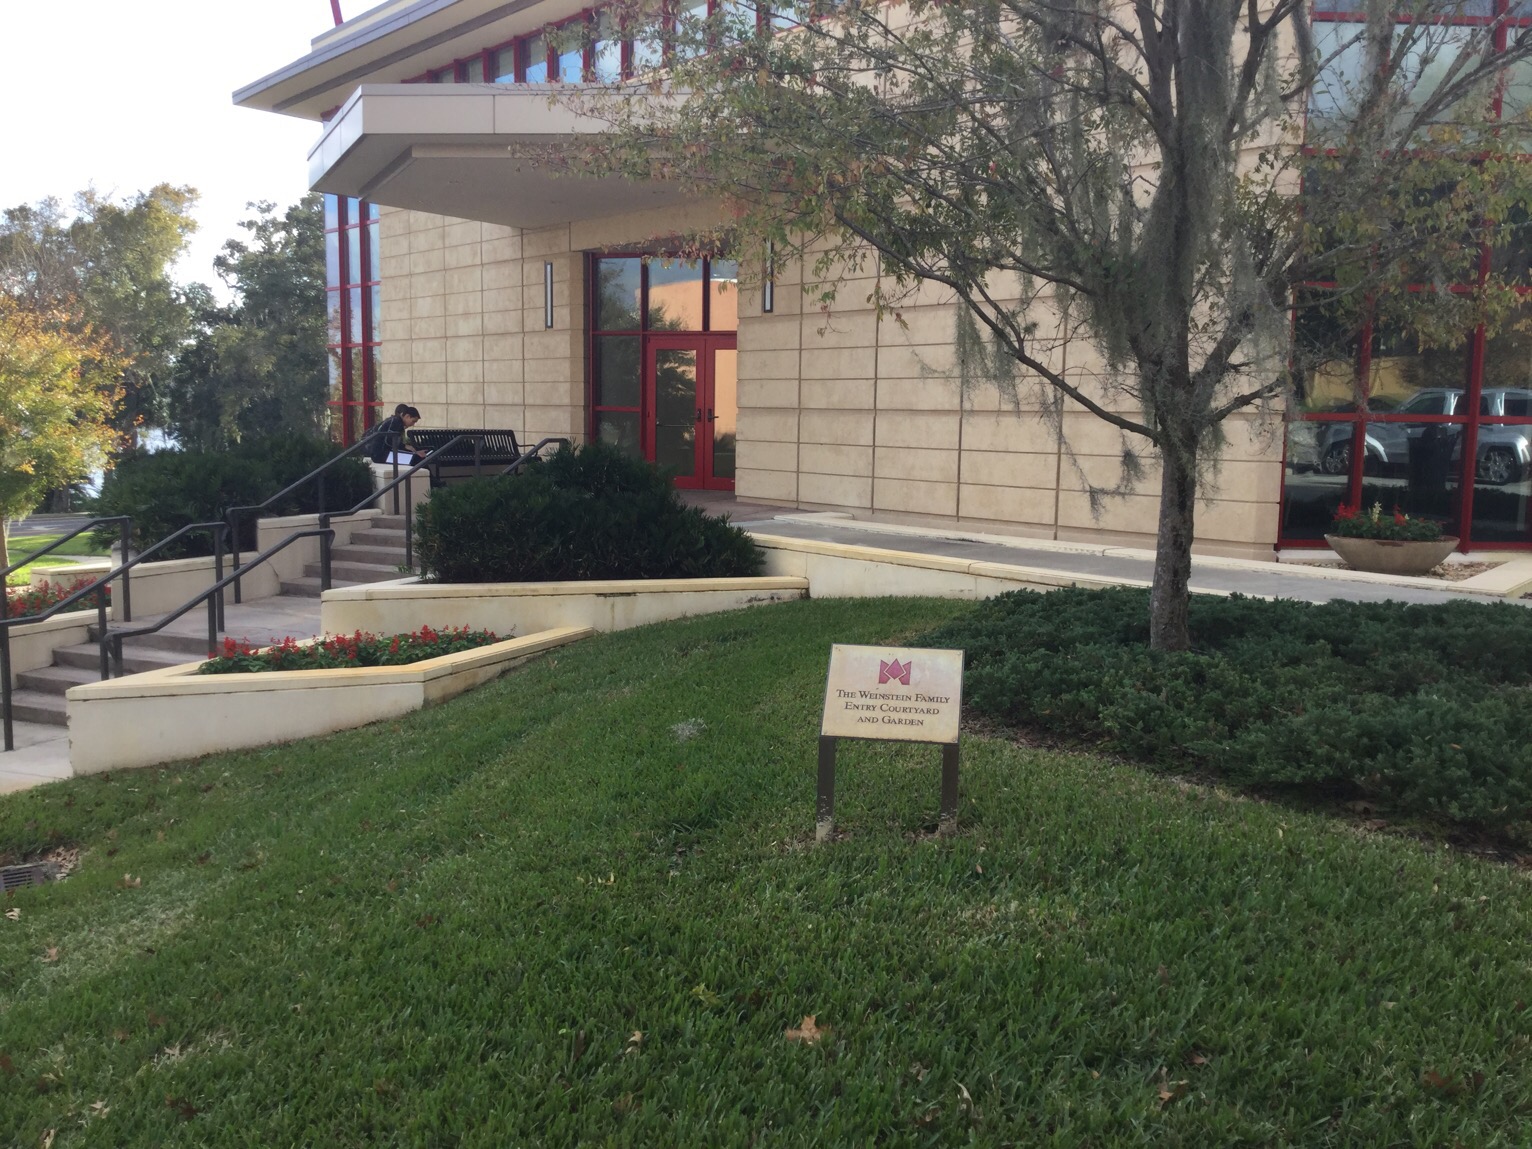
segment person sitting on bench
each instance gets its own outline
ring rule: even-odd
[[[370,458],[373,463],[413,465],[426,456],[409,441],[409,430],[420,421],[419,411],[412,406],[401,403],[396,407],[394,415],[380,424],[370,447]]]

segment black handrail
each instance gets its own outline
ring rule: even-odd
[[[0,587],[10,575],[83,533],[111,523],[120,524],[121,554],[125,557],[130,553],[132,520],[130,516],[113,516],[91,519],[39,550],[32,552],[0,571]],[[128,577],[124,576],[123,582],[122,603],[125,619],[130,620],[131,601]],[[9,617],[9,604],[6,594],[0,592],[0,620]],[[15,616],[22,619],[35,616]]]
[[[123,663],[122,646],[124,640],[157,632],[189,611],[200,602],[206,601],[208,606],[209,657],[216,653],[218,632],[225,628],[221,604],[223,590],[237,579],[263,563],[299,539],[316,536],[327,536],[321,546],[327,546],[335,531],[325,526],[294,532],[226,575],[219,577],[213,585],[194,596],[179,607],[147,625],[128,629],[103,629],[99,641],[102,680],[121,675]]]
[[[566,437],[545,437],[536,444],[525,451],[515,460],[500,472],[502,476],[512,474],[528,463],[534,461],[538,456],[543,447],[553,442],[563,447],[568,447],[572,445],[571,440]]]
[[[413,569],[412,514],[410,504],[410,481],[420,470],[428,468],[437,457],[461,442],[475,438],[472,434],[462,434],[449,440],[401,473],[389,483],[347,510],[321,513],[318,520],[320,528],[328,528],[333,517],[345,517],[367,509],[391,492],[397,492],[402,483],[405,490],[405,528],[406,566]],[[331,539],[321,539],[321,591],[331,589]],[[394,502],[397,507],[397,494]]]
[[[0,723],[3,727],[4,751],[14,750],[10,644],[10,629],[15,625],[39,623],[47,620],[88,595],[95,594],[97,601],[98,633],[106,631],[106,598],[110,583],[121,576],[126,586],[129,571],[169,544],[192,532],[207,529],[213,532],[215,551],[215,577],[219,579],[218,586],[222,586],[223,546],[223,533],[228,527],[222,522],[188,524],[99,578],[94,582],[71,593],[40,614],[0,619]],[[224,614],[221,594],[216,608],[220,622]],[[102,677],[106,677],[105,651],[102,660]]]
[[[359,440],[306,475],[295,481],[259,504],[229,508],[224,514],[231,530],[231,555],[234,568],[239,569],[240,562],[239,520],[248,512],[259,512],[267,509],[293,493],[312,480],[317,480],[317,498],[318,508],[321,513],[325,510],[325,494],[324,473],[352,455],[385,431],[382,423],[362,435]],[[242,586],[237,580],[234,584],[234,599],[237,604],[242,603]]]

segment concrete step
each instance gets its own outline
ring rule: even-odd
[[[100,680],[99,665],[88,669],[79,666],[56,665],[23,672],[17,675],[16,688],[39,693],[62,695],[71,687]]]
[[[396,567],[404,564],[405,552],[402,543],[396,548],[379,545],[367,546],[350,545],[335,547],[332,551],[332,563],[360,563]]]
[[[389,565],[336,561],[331,564],[332,585],[346,585],[387,581],[406,577],[408,572],[402,571],[395,565]],[[321,572],[320,563],[311,563],[305,566],[305,576],[317,578]]]
[[[206,637],[191,650],[177,650],[133,645],[137,640],[124,643],[123,668],[125,673],[133,673],[164,668],[202,659],[207,656]],[[57,648],[54,652],[54,667],[72,667],[94,672],[99,678],[99,647],[94,644],[80,644]]]
[[[195,632],[169,629],[124,640],[125,653],[135,649],[171,651],[184,656],[181,661],[206,656],[205,610],[197,609],[170,626],[184,629],[189,622],[197,628]],[[225,606],[230,609],[234,606],[231,595]],[[130,627],[137,624],[125,621],[121,627]],[[96,637],[96,627],[91,627],[92,638]]]
[[[322,594],[320,578],[316,575],[303,577],[293,580],[285,580],[280,583],[281,595],[297,597],[319,599]]]
[[[12,714],[15,721],[36,723],[62,727],[67,725],[67,714],[66,701],[63,695],[22,689],[17,689],[12,694]]]
[[[380,515],[371,520],[370,529],[398,531],[402,532],[405,528],[405,515]]]
[[[402,527],[395,529],[370,529],[354,532],[351,536],[349,545],[359,545],[373,547],[383,547],[399,550],[402,554],[405,544],[405,533]]]

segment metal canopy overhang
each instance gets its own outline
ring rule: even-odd
[[[579,139],[605,130],[604,122],[549,103],[546,86],[384,84],[362,86],[346,102],[309,155],[309,181],[314,190],[369,200],[379,204],[523,228],[534,228],[692,202],[673,185],[552,174],[525,156],[524,148],[575,145]]]

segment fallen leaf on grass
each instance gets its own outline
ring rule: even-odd
[[[142,881],[141,877],[135,877],[128,873],[125,873],[119,885],[123,888],[136,888],[141,887]]]
[[[199,1110],[188,1100],[167,1095],[165,1102],[167,1108],[175,1109],[183,1119],[190,1120],[198,1114]]]
[[[1167,1084],[1168,1088],[1162,1088],[1158,1093],[1161,1109],[1166,1108],[1185,1095],[1189,1087],[1189,1081],[1183,1080]]]
[[[39,1145],[40,1149],[51,1149],[55,1139],[56,1131],[50,1128],[44,1131],[39,1141]]]
[[[9,1076],[15,1075],[17,1071],[12,1060],[8,1054],[0,1053],[0,1071]]]
[[[1196,1066],[1202,1066],[1208,1064],[1210,1060],[1208,1057],[1201,1054],[1193,1054],[1187,1059],[1189,1065]]]
[[[110,1106],[103,1100],[96,1100],[89,1107],[95,1117],[103,1117],[110,1112]]]
[[[47,963],[52,963],[57,961],[60,955],[60,951],[59,947],[54,946],[46,948],[42,960]]]
[[[644,1038],[644,1034],[640,1031],[634,1030],[628,1039],[622,1055],[625,1056],[635,1054],[640,1051]]]
[[[13,921],[19,921],[21,914],[20,908],[13,908],[6,911],[4,916],[9,920]]]
[[[690,994],[708,1008],[713,1008],[723,1003],[720,995],[709,989],[704,982],[694,987]]]
[[[164,1016],[158,1014],[151,1009],[147,1015],[148,1024],[153,1028],[161,1027],[165,1025],[168,1019]]]
[[[211,851],[205,851],[194,858],[195,864],[199,866],[206,865],[210,860],[212,856]]]
[[[795,1041],[811,1045],[816,1043],[832,1031],[827,1027],[818,1027],[817,1022],[817,1015],[805,1015],[798,1028],[789,1028],[784,1031],[784,1037],[789,1041]]]
[[[128,1031],[119,1028],[113,1031],[113,1038],[119,1043],[124,1043],[128,1041],[131,1035]]]
[[[1162,964],[1158,967],[1157,974],[1161,985],[1167,987],[1170,985],[1170,977],[1168,968]]]
[[[933,1105],[920,1115],[913,1119],[913,1123],[920,1128],[928,1128],[937,1122],[940,1116],[941,1110],[939,1106]]]

